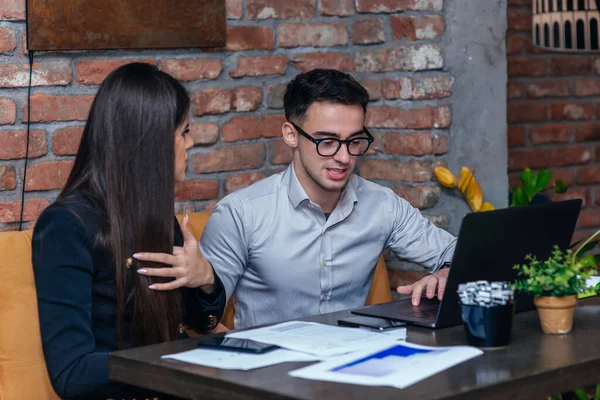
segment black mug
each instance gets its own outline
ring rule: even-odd
[[[511,304],[500,305],[485,307],[487,306],[471,305],[461,304],[461,313],[468,344],[473,346],[487,348],[507,346],[510,340],[514,310],[514,303]]]

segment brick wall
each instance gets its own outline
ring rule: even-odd
[[[509,179],[512,187],[518,180],[519,173],[527,166],[533,169],[546,168],[552,170],[554,177],[564,180],[569,186],[568,192],[562,195],[553,195],[554,199],[573,198],[582,198],[585,203],[578,222],[577,238],[588,234],[600,226],[600,126],[597,121],[600,117],[600,54],[573,54],[545,51],[532,46],[531,29],[531,0],[509,0],[508,18],[508,29],[506,39],[508,66],[508,113]]]
[[[448,220],[434,210],[442,191],[432,179],[432,165],[442,161],[449,148],[448,129],[451,119],[447,98],[452,92],[453,78],[444,68],[442,41],[445,30],[442,0],[227,0],[227,43],[224,49],[205,51],[194,49],[169,50],[44,53],[35,56],[31,102],[31,139],[26,187],[25,220],[32,221],[55,198],[69,173],[89,107],[100,82],[116,66],[134,60],[154,63],[183,82],[193,96],[192,134],[196,145],[191,151],[187,181],[176,189],[176,211],[193,211],[208,208],[227,193],[283,169],[291,158],[291,152],[280,139],[280,128],[283,121],[282,94],[286,83],[299,72],[319,67],[333,67],[353,73],[367,88],[372,100],[366,123],[378,140],[360,165],[361,175],[389,186],[443,225]],[[26,134],[28,66],[25,45],[25,0],[0,0],[0,230],[16,229],[19,216]]]

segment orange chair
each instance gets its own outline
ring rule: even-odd
[[[375,271],[370,291],[367,298],[366,305],[378,304],[393,301],[390,289],[390,284],[384,259],[380,255]],[[210,215],[208,212],[198,212],[189,215],[189,225],[191,230],[196,238],[200,238]],[[234,317],[235,311],[231,297],[228,302],[220,324],[230,330],[234,330]],[[213,332],[223,331],[222,326],[215,329]]]

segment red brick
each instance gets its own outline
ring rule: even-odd
[[[424,44],[420,45],[399,46],[389,49],[383,49],[372,51],[356,52],[355,59],[356,70],[360,72],[412,71],[436,69],[443,68],[443,59],[440,47],[435,44]]]
[[[331,68],[346,72],[354,70],[354,62],[349,57],[349,53],[343,52],[345,53],[309,53],[295,56],[291,62],[298,71],[305,72],[319,68]]]
[[[564,182],[568,185],[573,185],[575,181],[575,176],[573,167],[563,167],[565,168],[552,167],[551,171],[552,175],[551,183],[553,186],[556,180],[560,180]]]
[[[582,204],[583,207],[587,206],[591,202],[589,189],[585,188],[570,188],[567,192],[561,194],[550,191],[550,197],[552,201],[562,201],[576,199],[580,199],[583,201]]]
[[[509,152],[508,163],[508,171],[521,171],[528,167],[534,169],[549,167],[548,154],[546,149],[533,148],[535,149],[512,150]]]
[[[207,122],[205,123],[192,123],[190,126],[190,134],[193,140],[195,145],[205,146],[214,144],[218,140],[219,132],[219,127],[217,123],[211,122]]]
[[[579,145],[572,145],[569,146],[554,148],[547,150],[549,163],[550,166],[561,166],[583,164],[592,160],[592,150],[589,146]]]
[[[451,123],[451,110],[449,105],[441,105],[433,109],[433,128],[448,128]]]
[[[561,76],[584,75],[590,75],[592,72],[592,65],[589,57],[569,55],[567,56],[558,56],[550,58],[550,76]]]
[[[438,15],[428,15],[423,17],[401,16],[390,16],[390,23],[392,31],[392,38],[395,40],[399,40],[405,37],[410,41],[421,40],[434,39],[443,35],[445,28],[445,22],[443,17]]]
[[[386,79],[384,81],[385,90],[384,93],[388,99],[400,98],[404,100],[425,100],[445,98],[451,95],[454,81],[454,77],[447,75],[439,75],[437,76],[415,77],[402,77],[396,82]]]
[[[318,47],[323,47],[342,46],[348,44],[348,32],[345,24],[337,23],[281,23],[278,27],[277,33],[278,35],[278,45],[285,48],[305,46]]]
[[[267,137],[278,137],[282,135],[281,127],[285,121],[285,116],[280,114],[274,114],[270,115],[265,115],[262,119],[255,115],[246,115],[232,118],[231,121],[222,126],[222,141],[229,142]]]
[[[579,217],[577,226],[580,228],[593,228],[597,229],[600,225],[600,208],[589,208],[581,210]]]
[[[384,135],[384,140],[385,152],[389,154],[394,154],[420,156],[429,155],[433,153],[433,141],[430,133],[417,133],[413,134],[395,133]]]
[[[28,167],[26,186],[25,185],[26,191],[49,190],[62,188],[66,182],[73,165],[73,161],[69,160],[70,161],[55,161],[39,162]]]
[[[77,83],[85,85],[98,85],[114,70],[123,65],[133,62],[141,62],[156,65],[156,59],[143,58],[145,59],[99,59],[80,61],[76,63]]]
[[[532,98],[553,97],[562,97],[571,95],[572,91],[569,82],[565,81],[538,81],[527,85],[527,91],[528,97]]]
[[[272,50],[274,47],[274,32],[271,27],[263,26],[227,26],[227,36],[225,50],[232,51],[257,50]]]
[[[192,93],[192,101],[194,105],[194,109],[195,115],[201,116],[207,114],[219,114],[231,111],[237,112],[252,111],[258,108],[262,101],[262,89],[253,87],[240,87],[231,90],[223,89],[208,89],[204,91]]]
[[[32,108],[31,106],[31,122],[71,121],[74,120],[83,121],[87,120],[89,112],[94,96],[58,96],[43,94],[33,94],[31,97]],[[27,122],[27,104],[25,104],[23,111],[23,121]]]
[[[192,180],[194,181],[177,182],[175,188],[175,201],[192,201],[214,199],[218,197],[219,189],[219,184],[218,180]]]
[[[232,90],[232,96],[231,111],[238,112],[254,111],[261,105],[263,97],[262,89],[255,87],[240,87]]]
[[[353,44],[370,44],[381,43],[385,41],[384,22],[382,18],[371,18],[373,19],[361,20],[355,20],[353,24],[352,32],[352,40]]]
[[[597,123],[585,123],[576,125],[575,129],[576,141],[580,142],[583,141],[589,141],[600,140],[600,128]],[[600,115],[597,107],[596,115]]]
[[[243,173],[230,176],[226,177],[224,182],[225,190],[227,194],[248,186],[266,177],[264,174],[259,172],[251,172],[249,173]]]
[[[595,204],[600,205],[600,187],[597,187],[595,190],[594,196],[595,200]]]
[[[41,63],[37,62],[33,62],[32,86],[49,86],[68,85],[71,81],[71,68],[68,61],[50,61]],[[29,83],[29,64],[0,64],[0,87],[11,88],[28,87]]]
[[[219,149],[212,150],[207,153],[197,153],[192,156],[192,164],[195,173],[207,173],[227,171],[251,169],[260,167],[263,163],[265,155],[265,149],[263,143],[250,144],[224,147]]]
[[[443,0],[356,0],[356,7],[358,12],[365,13],[388,13],[404,11],[442,11],[443,7]]]
[[[525,86],[523,83],[519,82],[509,81],[507,84],[507,98],[510,99],[514,99],[523,98],[525,94]]]
[[[529,32],[529,34],[525,36],[525,39],[526,53],[535,55],[542,54],[547,55],[547,50],[541,47],[534,45],[531,34]]]
[[[5,98],[0,98],[0,124],[14,124],[16,120],[16,106],[13,100]]]
[[[381,85],[380,81],[373,79],[365,79],[360,81],[360,84],[366,89],[369,94],[369,97],[370,101],[374,101],[379,99],[381,96]]]
[[[600,165],[594,165],[592,166],[580,167],[577,172],[577,183],[580,184],[587,185],[591,184],[600,183]]]
[[[316,0],[289,0],[285,1],[275,0],[246,0],[246,18],[251,20],[256,19],[265,19],[269,18],[280,19],[308,19],[314,17],[316,6]]]
[[[2,165],[0,168],[0,191],[10,190],[14,190],[16,187],[16,177],[15,168],[10,165]]]
[[[354,4],[354,0],[321,0],[319,6],[319,15],[326,16],[349,16],[355,14]]]
[[[227,19],[241,19],[243,11],[243,1],[241,0],[226,0],[226,15]]]
[[[0,160],[16,159],[25,158],[26,148],[27,134],[26,130],[10,130],[8,131],[0,131]],[[47,154],[46,132],[42,130],[31,130],[30,133],[29,152],[28,157],[33,158],[39,157]]]
[[[0,20],[26,20],[26,12],[25,0],[3,0],[0,4]]]
[[[526,136],[526,128],[522,126],[509,126],[507,132],[507,139],[509,147],[514,147],[523,146],[527,143],[525,142]]]
[[[366,160],[360,164],[360,174],[363,178],[371,180],[390,180],[416,182],[422,182],[429,181],[432,175],[431,164],[428,162],[417,161],[407,162],[402,162],[390,160]]]
[[[526,47],[526,38],[522,34],[508,33],[506,37],[506,50],[507,54],[516,54],[523,53]]]
[[[413,109],[405,110],[399,107],[387,106],[372,107],[368,110],[365,123],[367,127],[378,128],[422,129],[433,128],[433,117],[431,108]]]
[[[248,76],[280,75],[284,74],[287,68],[287,57],[284,55],[278,55],[274,56],[244,57],[239,57],[237,61],[237,68],[229,72],[229,76],[236,78]]]
[[[13,51],[16,47],[16,39],[14,31],[12,29],[0,27],[0,54],[2,53],[9,52]]]
[[[507,60],[507,71],[509,77],[539,77],[546,76],[546,59],[534,59],[523,57],[518,58],[511,58]]]
[[[74,155],[77,153],[83,132],[83,127],[69,127],[55,131],[53,141],[52,152],[56,155]]]
[[[518,103],[509,103],[507,106],[507,117],[508,123],[531,122],[546,121],[547,117],[547,107],[545,103],[531,102],[520,102]]]
[[[382,93],[384,98],[389,99],[396,99],[400,98],[400,92],[402,88],[401,85],[402,80],[395,80],[386,78],[382,80]],[[406,78],[409,79],[411,78]]]
[[[182,81],[213,80],[218,78],[223,69],[222,61],[219,59],[165,59],[160,61],[160,66],[161,70],[171,75],[177,79]]]
[[[293,155],[293,149],[288,146],[283,139],[270,141],[269,150],[271,157],[271,163],[275,165],[280,164],[288,164],[292,161]]]
[[[590,78],[586,79],[579,79],[575,80],[575,96],[595,96],[600,95],[600,78]]]
[[[393,191],[399,196],[406,200],[414,207],[421,209],[433,208],[439,201],[441,194],[441,190],[439,186],[418,186],[414,187],[404,186],[394,186]]]
[[[432,143],[433,151],[434,154],[438,155],[447,153],[449,150],[449,141],[448,137],[440,135],[434,135],[432,139]]]
[[[0,223],[18,222],[20,217],[21,205],[20,201],[7,201],[5,202],[0,202]],[[44,209],[50,204],[49,199],[29,199],[25,201],[23,217],[23,221],[29,221],[36,220]]]
[[[524,6],[531,7],[531,0],[508,0],[508,5],[509,7],[513,7]]]
[[[594,147],[595,156],[595,160],[596,162],[600,162],[600,144],[596,144]]]
[[[512,31],[526,31],[531,32],[532,26],[532,22],[531,11],[527,9],[509,9],[507,12],[507,30]]]
[[[593,114],[592,105],[588,103],[576,102],[555,102],[550,105],[551,112],[551,116],[552,120],[589,120],[593,118]]]
[[[566,143],[570,141],[572,134],[572,128],[570,125],[560,124],[543,124],[545,125],[530,128],[530,142],[534,145],[550,143]]]
[[[267,98],[267,104],[268,108],[273,108],[278,109],[283,108],[283,99],[285,91],[287,87],[287,83],[277,83],[275,84],[269,84],[266,86]]]

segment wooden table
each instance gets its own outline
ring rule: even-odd
[[[378,399],[541,399],[545,396],[600,382],[600,297],[582,300],[577,307],[573,331],[567,335],[546,335],[541,332],[536,310],[515,315],[511,343],[507,348],[485,352],[480,356],[439,373],[403,390],[387,387],[374,387],[308,380],[289,377],[287,372],[310,363],[286,363],[249,371],[222,370],[189,364],[173,360],[164,360],[159,356],[194,349],[198,339],[191,339],[117,352],[110,356],[109,373],[112,380],[123,382],[189,399]],[[407,341],[423,345],[440,346],[466,344],[463,326],[437,330],[409,326]],[[349,310],[304,319],[334,325],[339,318],[349,316]]]

